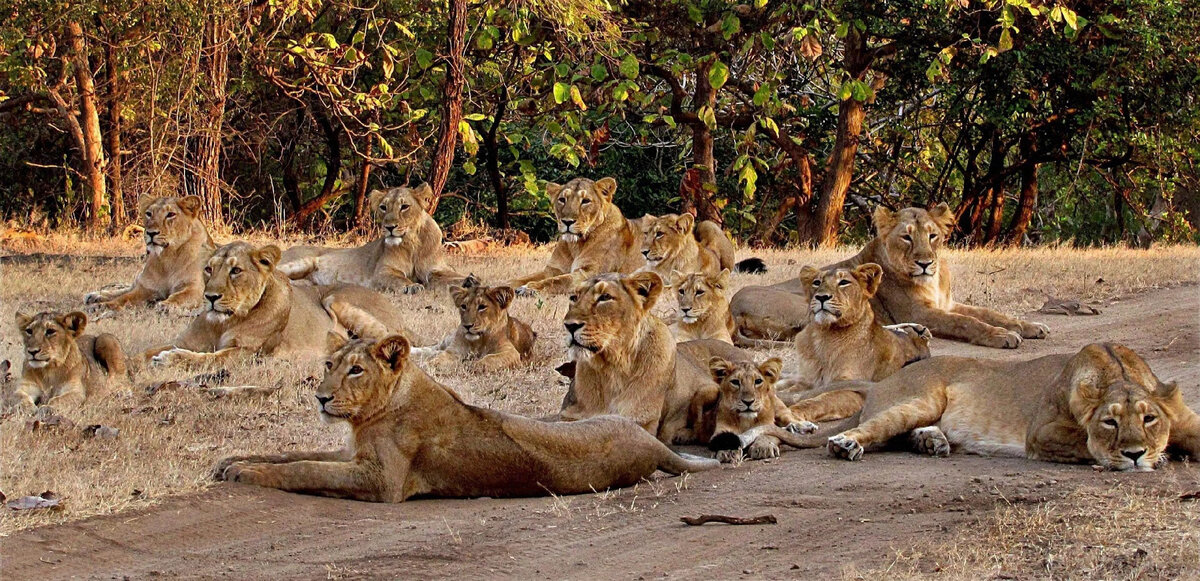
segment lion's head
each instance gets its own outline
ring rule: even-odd
[[[60,313],[56,312],[42,312],[31,316],[18,312],[15,317],[17,327],[20,331],[25,350],[26,361],[29,367],[37,369],[60,365],[76,347],[76,339],[83,334],[87,324],[87,316],[81,312]]]
[[[882,280],[883,272],[879,264],[867,263],[854,268],[836,268],[825,270],[819,270],[810,266],[805,266],[800,273],[800,281],[808,299],[812,320],[815,324],[830,327],[845,327],[855,324],[871,312],[870,298],[874,296]]]
[[[643,238],[642,252],[648,263],[653,265],[675,255],[688,242],[694,240],[693,231],[696,219],[690,214],[668,214],[657,218],[646,228]]]
[[[1086,432],[1088,451],[1101,466],[1116,470],[1150,471],[1166,463],[1168,459],[1166,452],[1175,411],[1182,402],[1176,383],[1163,383],[1153,373],[1143,359],[1124,346],[1112,344],[1094,344],[1086,347],[1068,362],[1061,378],[1069,382],[1070,411]]]
[[[407,383],[396,381],[408,363],[410,348],[408,340],[400,335],[390,335],[376,341],[360,339],[347,340],[335,333],[328,333],[327,346],[330,354],[325,363],[325,375],[315,394],[323,421],[347,421],[353,424],[384,409],[396,394],[396,390],[406,389]]]
[[[629,275],[610,273],[595,276],[579,284],[569,297],[570,304],[564,320],[564,326],[568,333],[568,347],[574,359],[585,359],[595,355],[601,355],[613,360],[621,360],[630,354],[624,352],[630,342],[629,337],[635,337],[647,315],[661,293],[664,281],[654,272],[641,272]]]
[[[369,195],[369,200],[376,223],[380,228],[385,244],[390,246],[401,244],[406,236],[420,225],[423,215],[427,213],[433,194],[431,187],[427,182],[413,188],[404,186],[381,190],[373,190]]]
[[[707,274],[699,272],[686,274],[676,271],[672,273],[673,283],[677,290],[677,298],[681,319],[684,323],[691,324],[701,319],[715,307],[725,302],[725,290],[728,286],[730,274],[730,270],[726,269],[717,274]]]
[[[914,207],[895,212],[881,206],[875,209],[874,222],[878,237],[882,242],[882,254],[889,263],[884,265],[899,275],[909,277],[915,282],[933,281],[939,269],[938,252],[944,244],[955,223],[954,214],[946,203],[942,203],[929,210]]]
[[[490,287],[483,286],[478,279],[471,275],[464,280],[461,286],[453,286],[449,289],[453,300],[459,312],[460,320],[465,337],[470,340],[476,340],[486,335],[492,330],[500,330],[507,322],[506,312],[516,294],[510,286]]]
[[[616,179],[609,177],[594,181],[584,178],[576,178],[563,185],[548,182],[546,187],[558,225],[560,240],[568,242],[576,242],[585,237],[599,224],[605,220],[607,207],[611,205],[617,186]]]
[[[711,357],[708,363],[712,378],[719,386],[718,410],[732,417],[738,417],[744,420],[757,420],[764,410],[772,415],[768,420],[773,421],[774,387],[781,371],[782,363],[779,358],[771,358],[760,364],[749,361],[733,362],[720,357]]]
[[[191,195],[183,197],[165,197],[143,200],[140,208],[144,230],[143,234],[147,252],[151,254],[161,254],[163,250],[173,245],[177,245],[205,231],[199,217],[202,201],[198,196]]]
[[[281,256],[281,250],[273,244],[257,248],[245,242],[233,242],[217,249],[204,267],[204,292],[206,316],[215,320],[223,320],[231,316],[244,316],[262,300],[264,292],[275,276],[275,268]]]

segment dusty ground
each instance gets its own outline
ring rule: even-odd
[[[236,452],[335,446],[340,436],[314,418],[303,378],[318,371],[313,363],[271,361],[233,370],[233,382],[281,386],[265,399],[217,400],[178,390],[147,397],[138,387],[176,374],[158,370],[139,378],[135,388],[114,393],[74,413],[77,424],[100,423],[122,428],[117,440],[85,439],[75,432],[30,433],[19,416],[0,420],[0,488],[11,497],[51,489],[66,498],[62,512],[4,513],[0,520],[0,563],[5,578],[158,576],[258,578],[507,576],[523,578],[792,577],[803,576],[997,578],[1062,577],[1200,577],[1200,503],[1180,500],[1180,493],[1200,490],[1200,470],[1179,464],[1152,474],[1109,474],[1078,467],[957,455],[939,460],[902,453],[874,453],[859,465],[831,460],[818,451],[790,451],[774,462],[752,462],[690,477],[657,479],[616,493],[540,499],[421,500],[392,506],[313,498],[204,481],[207,467],[218,458]],[[1175,248],[1145,252],[1048,250],[952,254],[958,298],[1020,314],[1040,306],[1045,293],[1099,302],[1105,313],[1096,317],[1035,317],[1052,325],[1052,338],[1005,352],[936,341],[934,353],[1013,358],[1075,350],[1092,340],[1117,340],[1142,353],[1163,378],[1180,380],[1190,405],[1200,408],[1200,296],[1197,249]],[[565,300],[519,301],[515,309],[542,335],[532,368],[483,378],[461,369],[438,376],[471,402],[532,415],[554,410],[563,391],[549,367],[562,360],[560,323]],[[17,308],[69,307],[91,287],[133,276],[136,260],[13,256],[1,261],[0,317],[9,321]],[[95,329],[113,332],[134,351],[169,337],[186,322],[142,310],[98,320]],[[395,302],[414,316],[418,344],[437,340],[456,320],[443,292]],[[455,265],[493,280],[535,268],[545,253],[455,257]],[[735,286],[788,279],[805,263],[826,263],[851,251],[765,253],[773,272],[765,277],[736,276]],[[678,517],[705,513],[777,516],[778,525],[684,527]],[[18,338],[5,332],[0,357],[18,360]]]

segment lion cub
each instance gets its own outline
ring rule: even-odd
[[[779,358],[771,358],[760,364],[749,361],[731,361],[714,355],[708,362],[710,372],[717,385],[699,390],[693,398],[689,415],[696,426],[697,441],[708,443],[721,462],[731,462],[744,452],[753,460],[779,457],[779,444],[793,442],[796,434],[815,432],[816,424],[798,421],[776,394],[774,387],[782,365]]]
[[[509,315],[508,309],[515,295],[510,286],[486,287],[474,275],[470,275],[463,282],[462,286],[451,287],[450,292],[459,313],[461,326],[435,346],[413,349],[414,355],[426,356],[434,355],[429,364],[435,367],[464,360],[477,360],[477,365],[485,371],[494,371],[515,366],[529,359],[537,335],[527,323]]]
[[[88,319],[83,312],[60,313],[48,311],[29,316],[18,312],[15,318],[23,339],[25,355],[21,378],[15,390],[19,405],[30,410],[40,405],[77,404],[104,390],[111,378],[120,382],[127,381],[129,374],[126,357],[117,339],[112,334],[83,335]]]
[[[725,294],[731,272],[726,269],[715,275],[696,272],[685,274],[675,270],[672,274],[673,284],[677,291],[676,297],[679,309],[679,320],[672,328],[678,342],[706,339],[717,340],[732,344],[732,336],[735,326]]]

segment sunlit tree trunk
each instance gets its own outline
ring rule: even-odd
[[[440,107],[441,119],[439,129],[439,138],[433,156],[428,180],[435,196],[428,211],[432,213],[436,208],[453,163],[459,128],[462,118],[462,91],[464,83],[464,61],[467,0],[449,0],[448,41],[448,53],[446,77],[443,87],[443,99]]]
[[[226,85],[228,78],[228,59],[231,37],[225,17],[211,14],[206,20],[201,57],[201,66],[204,79],[201,90],[204,98],[202,105],[192,162],[192,169],[194,176],[193,193],[202,198],[204,218],[212,225],[223,224],[222,191],[223,187],[220,175],[224,119],[227,97]]]
[[[107,133],[109,192],[112,208],[111,225],[114,230],[124,225],[127,220],[124,201],[121,148],[122,144],[122,122],[123,90],[116,55],[115,38],[109,38],[105,48],[105,62],[107,86],[106,104],[109,128]]]
[[[78,96],[79,108],[80,147],[84,164],[83,174],[90,192],[87,224],[89,229],[98,229],[107,224],[107,196],[105,176],[105,159],[93,73],[88,58],[88,49],[81,25],[77,22],[68,22],[65,27],[67,43],[70,47],[72,64]]]
[[[1023,242],[1036,207],[1039,190],[1038,175],[1039,164],[1035,162],[1036,150],[1036,137],[1029,135],[1022,139],[1021,152],[1023,163],[1020,173],[1020,195],[1017,207],[1010,223],[1006,240],[1006,244],[1012,246],[1019,246]]]

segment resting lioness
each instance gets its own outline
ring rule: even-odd
[[[647,215],[638,220],[642,235],[641,251],[647,262],[640,270],[652,270],[668,281],[672,271],[689,272],[701,272],[714,276],[722,270],[759,273],[765,272],[766,268],[761,259],[751,258],[735,263],[735,250],[732,242],[717,223],[710,221],[695,222],[694,216],[686,214],[668,214],[658,217]]]
[[[24,344],[25,356],[21,377],[14,391],[17,404],[28,411],[41,405],[77,404],[105,390],[112,381],[118,384],[127,382],[129,373],[126,357],[117,339],[112,334],[84,335],[88,320],[83,312],[60,313],[48,311],[29,316],[18,312],[15,317]]]
[[[856,380],[879,381],[908,364],[929,357],[929,332],[919,325],[900,326],[890,329],[879,324],[869,302],[879,287],[883,274],[879,265],[869,263],[853,268],[837,268],[820,270],[807,266],[802,269],[799,279],[806,290],[812,322],[797,335],[795,345],[798,357],[797,371],[780,382],[778,390],[819,388],[837,381]]]
[[[156,303],[177,310],[186,310],[199,306],[202,301],[203,283],[201,269],[216,248],[200,218],[201,200],[198,196],[168,197],[142,200],[140,209],[144,231],[146,257],[143,269],[131,286],[112,290],[96,291],[85,296],[85,303],[118,309],[134,304]]]
[[[428,183],[415,188],[398,187],[383,191],[375,190],[370,193],[369,201],[376,222],[381,230],[380,237],[360,247],[348,249],[334,249],[315,247],[293,247],[283,254],[278,270],[293,280],[306,279],[316,284],[325,285],[339,283],[357,284],[378,290],[394,290],[409,294],[418,292],[429,286],[452,283],[463,278],[445,264],[441,229],[428,212],[432,191]]]
[[[357,340],[343,344],[340,335],[329,337],[332,354],[316,396],[322,419],[348,422],[354,431],[350,447],[342,451],[287,453],[275,456],[243,456],[224,459],[214,471],[220,479],[296,492],[380,502],[399,502],[415,495],[454,497],[505,497],[584,493],[631,485],[661,469],[672,474],[708,470],[720,465],[714,460],[677,455],[625,417],[605,416],[572,423],[548,423],[465,404],[453,391],[435,382],[408,359],[409,343],[403,336],[392,335],[375,342]]]
[[[206,307],[171,345],[153,348],[145,353],[145,358],[158,365],[181,363],[200,365],[216,364],[226,360],[257,355],[316,355],[323,351],[327,331],[350,331],[359,336],[379,337],[404,328],[388,298],[376,292],[356,285],[319,286],[296,286],[276,270],[281,251],[273,245],[257,248],[245,242],[235,242],[217,249],[204,268]]]
[[[793,442],[796,434],[814,432],[818,426],[795,419],[788,408],[776,395],[774,385],[779,376],[782,363],[778,358],[772,358],[760,364],[748,360],[731,361],[719,356],[710,357],[708,364],[713,379],[719,384],[704,388],[697,392],[691,404],[690,417],[696,428],[697,441],[710,445],[721,462],[731,462],[744,452],[753,460],[779,457],[779,444]]]
[[[576,178],[563,185],[548,183],[546,187],[558,225],[559,238],[547,266],[540,272],[515,279],[511,284],[521,296],[535,293],[560,294],[568,291],[581,281],[593,275],[610,272],[632,273],[645,263],[641,255],[638,233],[612,201],[617,185],[615,179],[609,177],[594,181],[584,178]]]
[[[878,383],[851,382],[830,388],[854,391],[866,398],[860,414],[849,422],[857,426],[827,439],[830,454],[852,460],[861,459],[864,450],[906,433],[919,451],[938,456],[947,455],[953,446],[971,454],[1017,456],[1062,463],[1094,463],[1116,470],[1151,470],[1166,462],[1171,451],[1200,461],[1200,417],[1185,405],[1178,386],[1160,382],[1143,359],[1124,346],[1113,344],[1090,344],[1076,354],[1054,355],[1021,362],[1003,362],[954,357],[936,357],[913,364]]]
[[[734,330],[734,324],[725,295],[725,290],[729,281],[729,270],[722,270],[719,274],[711,275],[697,272],[684,274],[677,271],[672,274],[679,311],[679,320],[673,327],[677,342],[710,339],[733,344],[732,334]]]
[[[522,321],[509,315],[509,307],[514,297],[514,290],[509,286],[485,287],[474,275],[470,275],[463,282],[462,286],[451,286],[450,293],[459,313],[460,324],[456,330],[436,346],[413,349],[414,356],[433,356],[429,363],[433,367],[466,360],[475,360],[477,365],[485,371],[494,371],[518,365],[530,357],[536,337],[530,326]]]
[[[938,254],[954,223],[953,213],[944,202],[930,210],[908,208],[895,213],[883,207],[876,208],[873,220],[878,234],[855,256],[826,268],[851,268],[868,263],[880,264],[884,272],[883,280],[872,304],[880,322],[886,324],[908,322],[925,325],[935,337],[963,341],[994,348],[1017,348],[1025,338],[1039,339],[1048,335],[1048,328],[1043,324],[1023,321],[986,308],[970,306],[955,302],[952,297],[950,270]],[[772,330],[752,328],[756,322],[769,316],[779,318],[782,312],[773,306],[791,301],[786,295],[803,293],[798,280],[793,279],[770,287],[745,287],[731,299],[731,309],[740,329],[752,336]],[[803,328],[803,323],[794,319],[788,322]]]

